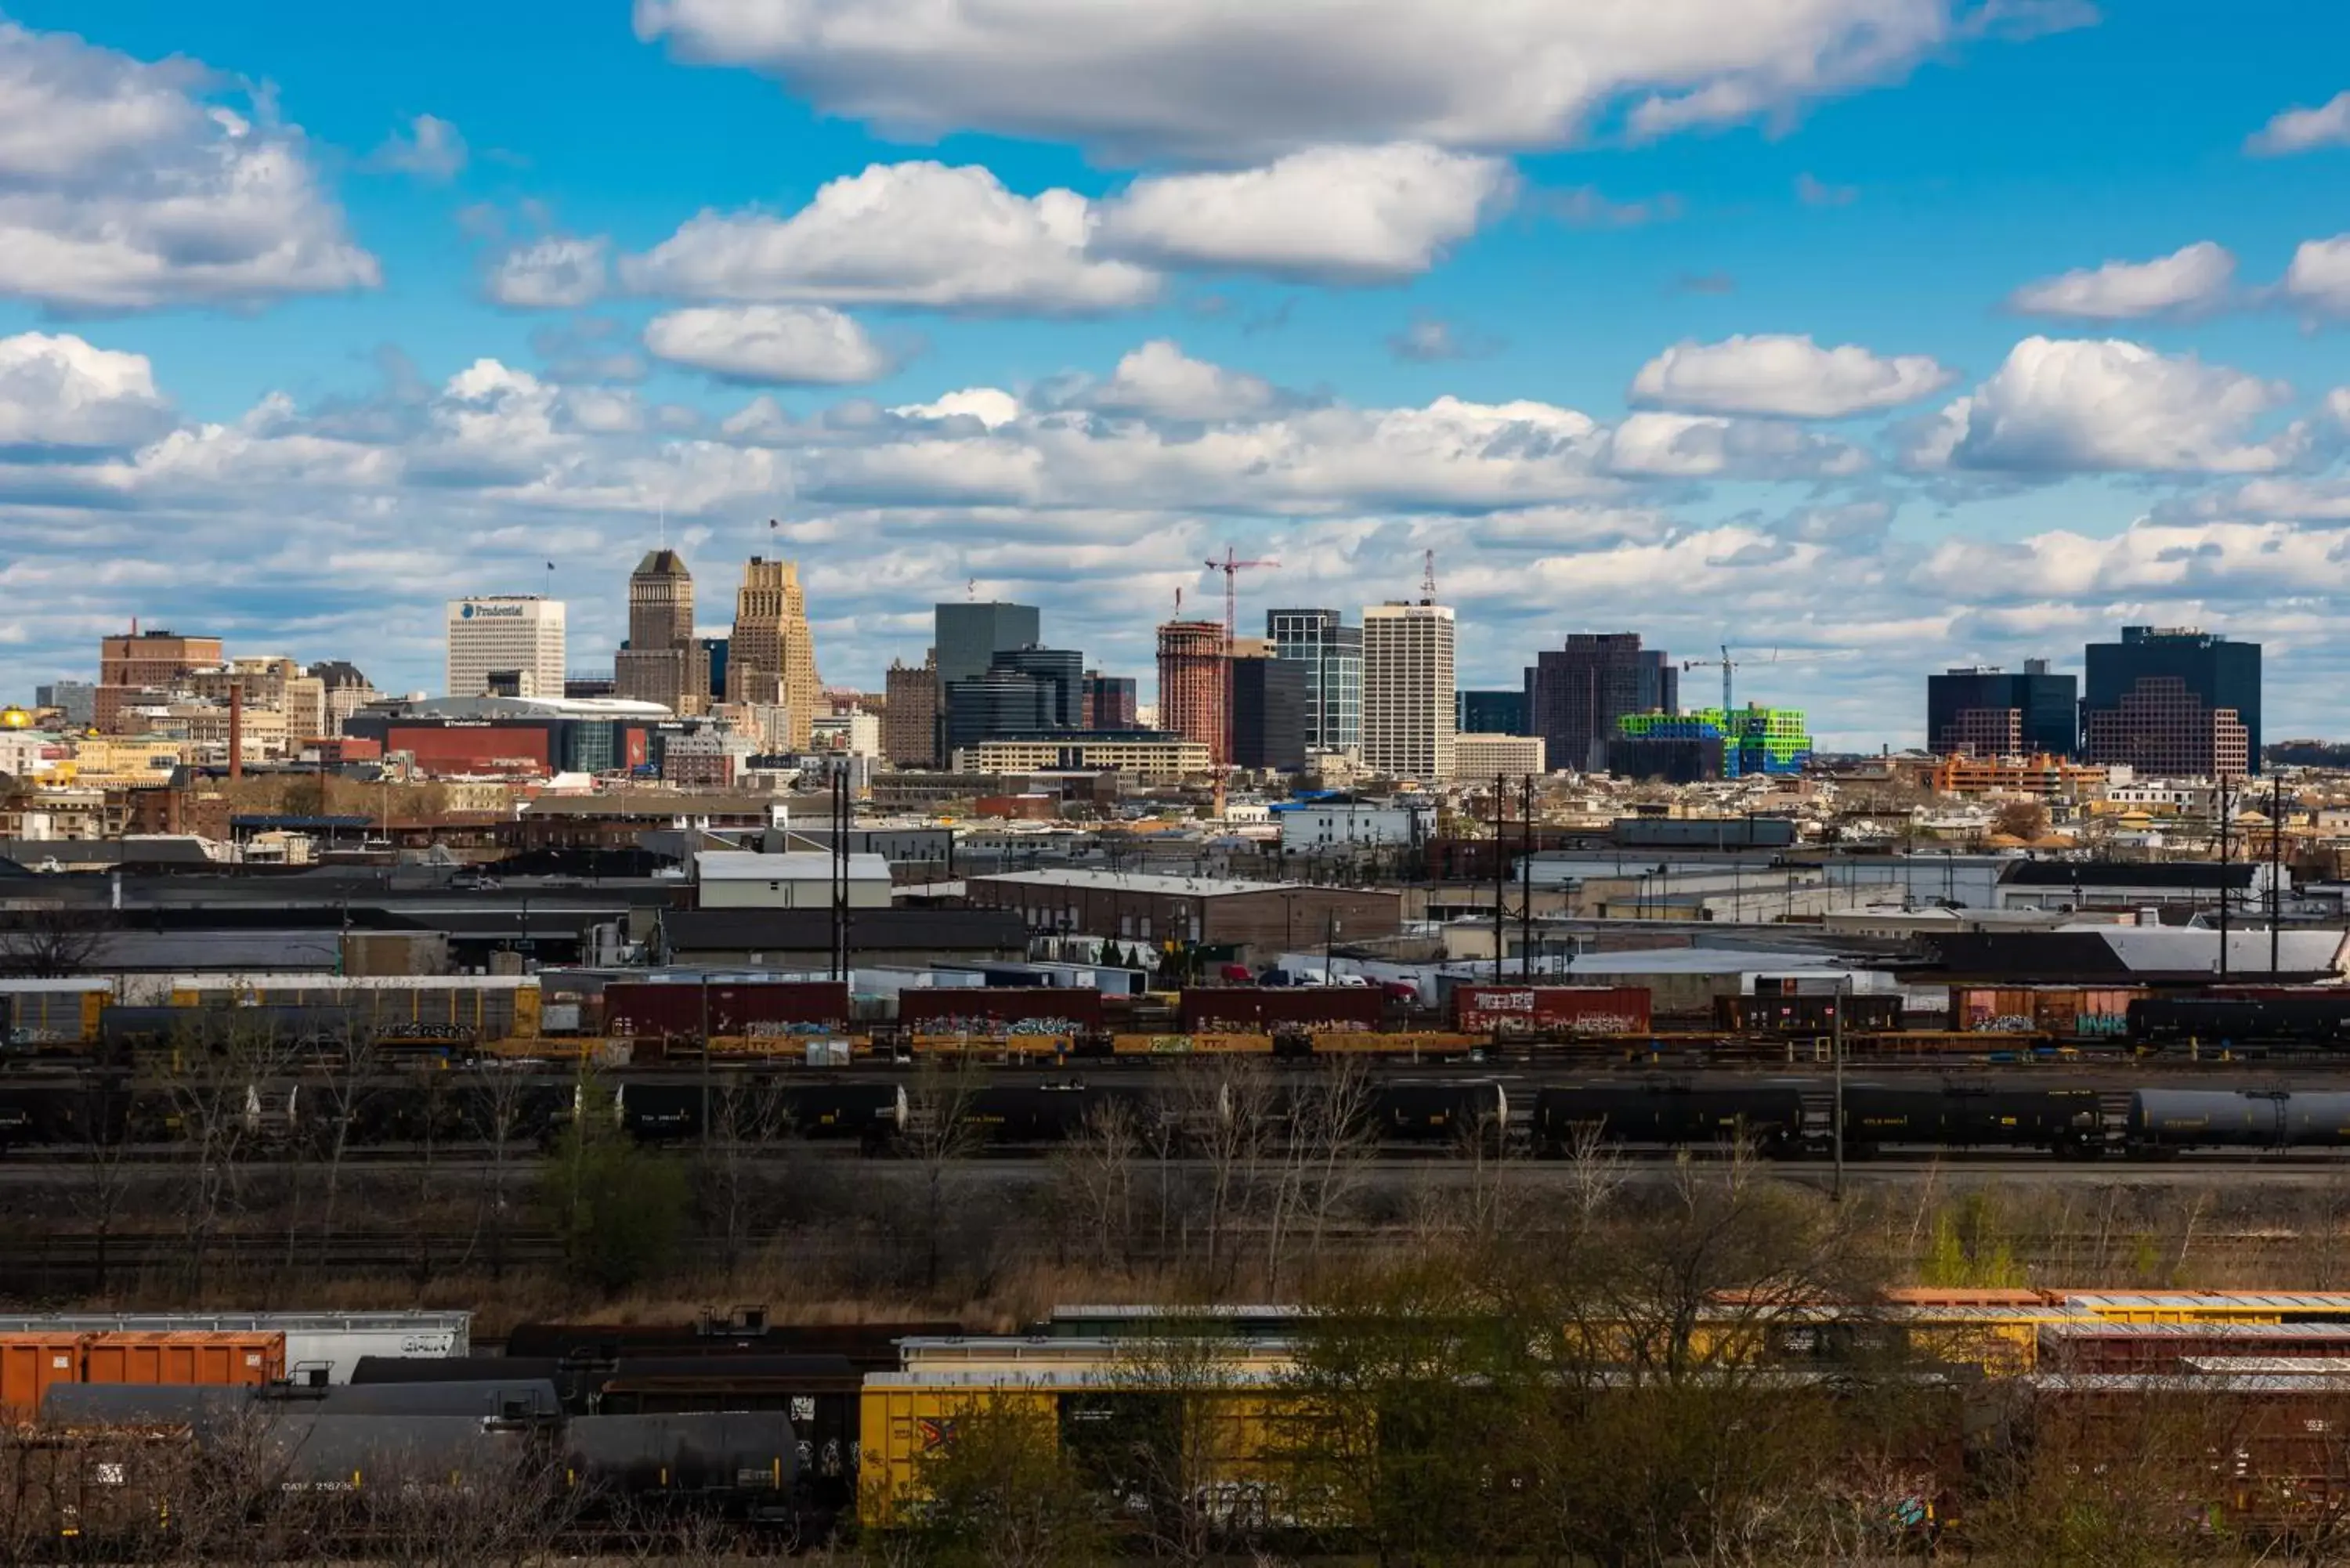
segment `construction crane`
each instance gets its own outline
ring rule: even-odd
[[[1225,815],[1228,773],[1236,753],[1236,722],[1232,661],[1237,638],[1237,575],[1244,569],[1276,568],[1280,563],[1274,560],[1240,560],[1234,548],[1228,545],[1222,561],[1210,559],[1203,564],[1211,570],[1221,570],[1224,576],[1224,621],[1221,651],[1223,663],[1222,703],[1222,753],[1216,772],[1214,812],[1220,822]]]
[[[1734,711],[1733,693],[1733,672],[1742,661],[1732,660],[1729,645],[1721,645],[1719,659],[1684,659],[1681,666],[1684,673],[1701,668],[1719,668],[1721,673],[1722,684],[1721,708],[1725,714]]]
[[[1230,657],[1237,631],[1237,605],[1236,584],[1238,573],[1245,569],[1277,568],[1280,564],[1274,560],[1242,560],[1237,558],[1235,550],[1228,545],[1222,561],[1210,559],[1203,564],[1211,570],[1221,570],[1224,576],[1225,593],[1224,637],[1226,656]]]
[[[1688,659],[1681,662],[1683,672],[1699,669],[1720,668],[1722,675],[1722,709],[1725,714],[1733,711],[1733,673],[1736,669],[1757,662],[1756,659],[1732,660],[1731,646],[1723,645],[1720,649],[1721,658],[1714,659]],[[1774,648],[1762,663],[1771,664],[1834,656],[1814,650],[1783,654]]]

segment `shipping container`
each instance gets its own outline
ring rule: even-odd
[[[1189,1033],[1250,1033],[1276,1030],[1310,1032],[1376,1029],[1384,1019],[1386,1002],[1379,989],[1368,986],[1270,987],[1186,987],[1180,999],[1180,1029]]]
[[[109,1333],[88,1335],[83,1345],[82,1382],[99,1383],[220,1386],[256,1385],[284,1378],[286,1346],[283,1334],[249,1332],[182,1333]]]
[[[0,1406],[12,1419],[29,1419],[37,1412],[50,1386],[80,1382],[82,1334],[53,1332],[0,1334]]]
[[[898,992],[898,1021],[914,1033],[929,1035],[971,1034],[1000,1037],[1007,1033],[1070,1035],[1099,1030],[1104,1017],[1100,992],[1076,988],[920,987]]]
[[[846,1025],[850,1012],[847,983],[827,981],[747,981],[714,980],[706,984],[696,981],[613,981],[604,992],[604,1028],[612,1036],[645,1039],[759,1038],[837,1031]]]
[[[1482,985],[1457,985],[1452,991],[1453,1025],[1461,1033],[1484,1035],[1529,1036],[1638,1034],[1650,1029],[1650,996],[1647,989],[1638,987],[1580,987]]]
[[[2043,1324],[2039,1331],[2039,1365],[2044,1369],[2062,1372],[2169,1376],[2183,1372],[2188,1358],[2215,1356],[2284,1356],[2339,1361],[2350,1372],[2350,1324],[2125,1324],[2095,1322]]]
[[[1726,996],[1716,998],[1716,1023],[1721,1029],[1736,1033],[1825,1035],[1833,1032],[1839,998],[1831,994]],[[1902,1027],[1903,1005],[1898,995],[1848,993],[1844,997],[1844,1027],[1846,1033],[1874,1033],[1898,1031]]]
[[[329,1382],[348,1382],[360,1356],[411,1358],[463,1357],[470,1353],[470,1311],[390,1311],[345,1314],[92,1314],[0,1315],[0,1334],[120,1333],[154,1334],[197,1333],[280,1335],[284,1341],[284,1369],[327,1367]]]

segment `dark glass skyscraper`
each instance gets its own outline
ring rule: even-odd
[[[2092,763],[2126,763],[2144,772],[2165,775],[2235,776],[2260,770],[2262,647],[2187,628],[2125,627],[2119,643],[2088,644],[2082,728],[2084,759]]]
[[[1234,765],[1244,768],[1297,772],[1305,768],[1306,749],[1306,667],[1301,662],[1272,657],[1241,657],[1231,662]]]
[[[1305,702],[1306,746],[1313,751],[1339,752],[1358,750],[1361,743],[1363,661],[1363,634],[1359,626],[1347,626],[1339,610],[1318,608],[1271,609],[1267,615],[1267,637],[1278,659],[1299,662],[1304,668]]]
[[[1522,691],[1462,690],[1458,696],[1457,731],[1465,733],[1525,735],[1525,693]]]
[[[2045,659],[2028,659],[2020,674],[1988,667],[1954,669],[1928,677],[1927,746],[1936,754],[1985,756],[2047,754],[2069,758],[2078,753],[2078,682],[2073,675],[2050,673]]]
[[[1542,651],[1524,675],[1524,732],[1543,736],[1552,768],[1579,770],[1606,766],[1606,747],[1617,732],[1617,721],[1627,714],[1678,711],[1678,671],[1664,650],[1642,649],[1638,633],[1569,634],[1562,649]]]
[[[939,756],[948,757],[959,733],[952,722],[952,686],[984,676],[992,669],[996,653],[1036,646],[1041,640],[1041,615],[1036,607],[1003,602],[967,603],[938,603],[934,607],[934,650],[939,695]]]

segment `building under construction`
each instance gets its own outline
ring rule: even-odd
[[[1702,708],[1678,714],[1656,712],[1623,715],[1617,722],[1617,732],[1608,749],[1608,771],[1621,776],[1664,779],[1669,782],[1800,774],[1812,753],[1804,711],[1750,704],[1742,709]]]
[[[1216,766],[1229,763],[1227,713],[1229,685],[1224,626],[1211,620],[1176,620],[1161,624],[1156,631],[1159,682],[1159,729],[1206,745]]]

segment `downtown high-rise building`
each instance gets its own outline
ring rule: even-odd
[[[2052,673],[2045,659],[2027,659],[2020,674],[1989,667],[1957,668],[1928,677],[1927,744],[1935,754],[1991,758],[2043,754],[2068,759],[2077,752],[2079,722],[2078,682],[2073,675]]]
[[[808,748],[814,722],[823,709],[822,688],[796,562],[753,556],[746,564],[737,595],[735,617],[728,640],[726,692],[728,702],[784,708],[786,749],[796,752]]]
[[[164,629],[138,630],[134,628],[129,635],[101,637],[99,682],[91,700],[92,720],[96,728],[110,733],[121,726],[123,711],[139,704],[148,693],[167,693],[178,688],[194,670],[220,666],[224,658],[224,643],[216,637],[183,637]]]
[[[2237,777],[2261,770],[2262,645],[2231,640],[2191,628],[2125,628],[2119,642],[2087,645],[2082,716],[2082,760],[2091,763],[2127,763],[2142,773],[2159,776]]]
[[[881,743],[883,755],[895,766],[910,768],[933,766],[938,760],[938,730],[939,693],[934,658],[927,654],[921,665],[908,665],[894,659],[886,673]]]
[[[982,677],[993,666],[996,654],[1041,644],[1041,616],[1038,607],[999,601],[935,604],[932,654],[937,689],[935,755],[943,762],[951,756],[951,684]]]
[[[450,697],[479,697],[491,692],[493,676],[515,675],[524,696],[560,698],[565,691],[566,611],[565,602],[534,595],[492,595],[447,601],[445,687]]]
[[[660,704],[683,716],[706,712],[710,701],[709,651],[695,636],[693,584],[690,571],[679,552],[663,547],[647,553],[629,579],[629,636],[615,658],[615,692],[619,697]]]
[[[1389,777],[1437,784],[1453,776],[1456,704],[1456,627],[1453,608],[1423,600],[1366,607],[1362,621],[1363,662],[1361,759],[1368,769]]]
[[[1266,637],[1276,658],[1303,665],[1305,708],[1305,742],[1308,751],[1338,753],[1357,751],[1361,743],[1363,682],[1363,628],[1346,625],[1341,611],[1324,608],[1280,608],[1268,611]]]
[[[1219,621],[1177,620],[1160,624],[1157,629],[1157,661],[1159,682],[1158,729],[1206,745],[1212,762],[1219,766],[1229,764],[1228,701],[1229,677],[1224,626]]]
[[[1306,763],[1305,670],[1301,664],[1274,657],[1268,644],[1262,643],[1237,652],[1228,667],[1233,765],[1246,769],[1295,773],[1304,770]]]
[[[1663,649],[1643,649],[1638,633],[1570,633],[1560,649],[1539,651],[1535,664],[1524,670],[1523,732],[1543,738],[1550,766],[1579,771],[1604,767],[1606,750],[1626,715],[1676,712],[1679,707],[1678,671]]]

